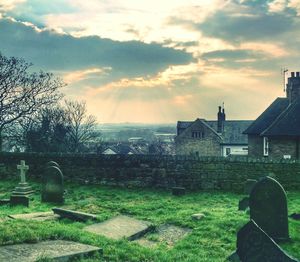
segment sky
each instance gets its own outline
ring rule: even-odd
[[[95,115],[100,123],[136,122],[143,123],[175,123],[179,120],[193,120],[197,118],[216,119],[217,107],[224,103],[227,119],[255,119],[277,96],[284,96],[282,68],[288,68],[289,72],[300,70],[300,0],[128,0],[124,1],[118,0],[0,0],[0,51],[3,55],[20,57],[33,64],[35,70],[49,71],[62,78],[68,85],[61,90],[67,99],[86,100],[89,113]]]

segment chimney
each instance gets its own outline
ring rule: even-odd
[[[299,98],[300,98],[300,73],[298,72],[291,72],[291,77],[288,78],[288,81],[286,87],[286,94],[287,98],[289,98],[290,103],[292,103]]]
[[[222,109],[221,110],[221,106],[218,107],[219,110],[217,116],[218,121],[217,124],[217,132],[219,133],[223,133],[224,131],[224,125],[225,119],[226,115],[225,117],[225,112],[224,108]]]

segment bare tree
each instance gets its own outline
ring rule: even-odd
[[[29,71],[32,64],[26,62],[22,59],[13,57],[7,58],[0,53],[0,151],[2,148],[2,136],[6,127],[23,117],[25,117],[32,114],[43,107],[51,105],[57,102],[62,97],[58,89],[65,85],[60,79],[55,77],[50,73],[46,73],[42,71],[32,73]]]
[[[67,115],[65,110],[59,106],[50,108],[42,109],[33,120],[29,124],[27,123],[23,126],[26,150],[36,152],[66,152],[68,149],[68,137],[69,129]]]
[[[65,101],[67,116],[68,114],[68,125],[70,129],[69,132],[70,146],[70,150],[74,152],[79,152],[80,148],[90,142],[97,138],[98,134],[95,132],[96,122],[96,117],[92,115],[87,115],[86,103],[83,101],[80,102],[76,101],[69,101]]]

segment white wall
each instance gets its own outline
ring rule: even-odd
[[[230,151],[229,155],[248,155],[248,146],[246,145],[223,145],[222,148],[222,156],[224,156],[224,157],[228,156],[228,151]]]

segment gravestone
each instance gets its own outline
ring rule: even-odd
[[[244,193],[247,195],[250,195],[252,190],[254,186],[257,182],[257,180],[253,179],[247,179],[245,183],[244,189]]]
[[[86,227],[83,229],[92,233],[101,235],[117,240],[124,238],[126,238],[129,240],[135,240],[149,231],[152,230],[152,226],[150,222],[146,221],[138,220],[134,218],[122,215],[117,216],[101,223],[94,224]]]
[[[288,220],[287,199],[286,194],[282,186],[274,179],[270,177],[264,177],[257,182],[253,188],[251,192],[249,201],[250,211],[250,218],[254,220],[256,224],[272,238],[276,241],[285,240],[289,240]]]
[[[34,191],[32,189],[28,184],[26,181],[26,173],[29,169],[29,166],[25,164],[25,160],[21,160],[19,165],[17,165],[17,169],[20,170],[20,181],[17,187],[13,191],[11,196],[12,198],[16,196],[21,197],[27,197],[31,195]]]
[[[237,253],[241,261],[246,262],[292,262],[299,262],[299,261],[291,257],[280,248],[276,243],[252,220],[240,229],[237,235]]]
[[[15,262],[22,262],[45,261],[72,261],[86,257],[94,255],[98,255],[98,257],[102,255],[103,251],[102,249],[95,246],[87,245],[75,242],[70,241],[58,240],[53,240],[51,241],[45,241],[31,244],[31,243],[11,245],[0,246],[0,261]]]
[[[20,170],[20,181],[18,185],[13,191],[10,197],[10,205],[12,206],[19,205],[23,205],[27,207],[29,206],[29,196],[34,192],[31,187],[28,184],[26,181],[26,173],[29,169],[29,168],[28,164],[27,166],[24,160],[21,160],[19,165],[17,165],[17,169]]]
[[[238,210],[243,211],[245,211],[249,206],[249,197],[244,197],[243,199],[239,201],[239,205]]]
[[[63,218],[67,218],[71,220],[78,221],[87,222],[85,221],[92,220],[97,220],[97,216],[96,215],[87,213],[70,210],[59,208],[52,208],[53,212]]]
[[[42,184],[42,202],[49,202],[53,203],[62,204],[64,203],[64,195],[63,174],[59,168],[54,166],[49,166],[51,167],[46,167],[45,171],[43,175]]]
[[[36,212],[34,213],[18,214],[10,215],[7,217],[14,219],[29,220],[44,221],[51,220],[55,220],[59,218],[60,217],[52,212]]]
[[[56,162],[54,161],[50,161],[46,163],[46,167],[49,167],[54,166],[60,169],[60,165]]]

